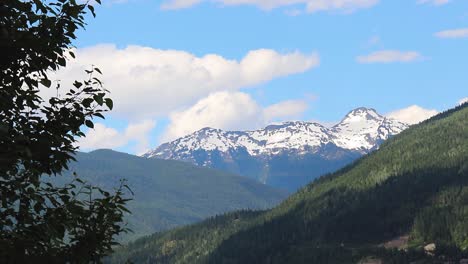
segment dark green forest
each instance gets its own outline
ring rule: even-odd
[[[238,211],[208,219],[200,223],[145,237],[117,250],[107,261],[114,263],[122,263],[129,259],[136,263],[355,263],[370,257],[380,259],[387,263],[443,263],[447,261],[457,261],[468,256],[468,103],[440,114],[420,124],[413,126],[383,144],[379,150],[332,174],[325,175],[303,188],[273,209],[264,211]],[[401,236],[407,236],[409,240],[398,248],[383,247],[383,244]],[[434,242],[437,248],[430,254],[424,251],[423,246]]]

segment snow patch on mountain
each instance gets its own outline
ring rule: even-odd
[[[217,151],[229,156],[230,152],[245,150],[250,156],[271,156],[286,151],[294,151],[299,154],[314,153],[327,144],[333,144],[341,148],[366,153],[378,147],[381,142],[399,133],[408,127],[408,125],[382,116],[372,109],[362,107],[349,112],[342,121],[332,127],[328,128],[318,123],[298,121],[281,123],[268,126],[263,129],[251,131],[224,131],[220,129],[205,128],[171,142],[163,144],[157,148],[146,153],[142,156],[150,158],[154,157],[166,159],[193,160],[193,152],[204,151],[208,152]]]
[[[339,147],[352,150],[362,150],[367,151],[373,149],[381,142],[387,139],[391,136],[399,133],[408,127],[407,125],[395,120],[384,117],[378,114],[374,109],[362,108],[357,108],[347,114],[345,118],[339,123],[331,128],[330,134],[334,136],[333,143]]]

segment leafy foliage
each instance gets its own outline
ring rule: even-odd
[[[0,263],[60,262],[96,262],[110,251],[115,242],[113,237],[126,230],[122,224],[123,214],[128,210],[124,207],[128,199],[124,198],[127,186],[123,183],[112,194],[99,188],[91,186],[76,177],[72,182],[58,188],[45,178],[56,176],[64,170],[76,151],[75,138],[85,136],[81,130],[83,126],[93,127],[93,117],[103,117],[102,113],[112,108],[112,101],[96,76],[101,71],[93,66],[87,72],[88,78],[83,81],[75,81],[71,87],[65,90],[58,81],[55,86],[56,96],[44,97],[42,91],[51,89],[53,82],[48,77],[48,73],[66,66],[67,59],[74,57],[72,46],[76,30],[85,26],[84,17],[88,10],[94,15],[94,6],[72,0],[42,1],[38,0],[16,1],[0,1],[0,108]]]
[[[129,259],[142,263],[156,262],[161,263],[356,263],[366,257],[382,258],[388,263],[409,263],[413,261],[420,263],[437,263],[441,261],[456,261],[467,256],[468,230],[468,104],[465,104],[412,127],[384,143],[379,150],[332,174],[324,176],[305,187],[273,209],[262,212],[238,212],[205,221],[199,224],[177,229],[138,240],[129,246],[119,249],[112,259],[117,264]],[[403,235],[409,235],[408,250],[385,249],[381,244]],[[434,257],[426,254],[422,247],[430,242],[437,245]]]

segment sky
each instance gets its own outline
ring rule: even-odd
[[[261,128],[270,123],[291,120],[315,121],[328,125],[338,122],[352,109],[363,106],[376,109],[379,113],[412,124],[455,106],[468,98],[468,0],[169,0],[165,1],[145,0],[103,0],[102,6],[96,6],[97,18],[88,17],[86,29],[79,32],[76,42],[76,58],[53,76],[63,83],[86,78],[84,70],[94,65],[104,72],[101,78],[114,101],[114,110],[106,114],[106,120],[95,119],[95,128],[86,131],[87,137],[79,141],[81,150],[86,151],[101,148],[109,148],[134,154],[142,154],[147,150],[205,127],[213,127],[228,130],[249,130]]]

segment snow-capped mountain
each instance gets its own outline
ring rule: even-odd
[[[142,155],[145,157],[188,161],[197,165],[221,169],[258,179],[264,183],[269,183],[278,187],[293,189],[298,187],[323,173],[332,171],[359,157],[377,148],[383,141],[407,128],[406,124],[379,115],[374,109],[364,108],[358,108],[348,113],[336,126],[328,128],[318,123],[297,121],[277,124],[268,126],[263,129],[252,131],[224,131],[219,129],[205,128],[186,136],[160,146]],[[278,183],[271,177],[279,173],[283,179]],[[303,167],[304,171],[297,170]]]
[[[392,119],[385,118],[377,113],[374,109],[358,108],[348,113],[342,121],[331,128],[327,128],[318,123],[297,121],[268,126],[264,129],[252,131],[224,131],[219,129],[205,128],[171,142],[164,144],[142,156],[150,158],[154,157],[166,159],[187,159],[193,151],[200,150],[210,151],[217,150],[221,152],[226,152],[230,150],[244,148],[251,155],[274,155],[283,151],[300,150],[300,153],[305,153],[313,149],[317,150],[321,146],[331,143],[344,149],[366,152],[375,148],[383,141],[407,128],[407,125]]]
[[[351,150],[360,150],[364,152],[374,149],[383,141],[394,135],[399,133],[409,126],[396,120],[387,118],[380,115],[373,109],[363,108],[358,108],[348,113],[342,121],[330,129],[330,134],[334,136],[333,143],[339,147]]]

